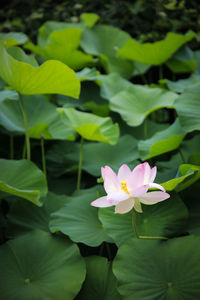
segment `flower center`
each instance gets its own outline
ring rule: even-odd
[[[127,188],[127,180],[124,180],[120,182],[121,188],[121,190],[128,194],[129,195],[130,194]]]

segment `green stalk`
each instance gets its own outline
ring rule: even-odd
[[[164,240],[168,240],[168,238],[167,237],[153,236],[139,236],[140,239],[159,239],[160,241],[160,239]]]
[[[26,139],[24,142],[22,155],[22,159],[25,159],[26,155]]]
[[[159,80],[162,80],[163,78],[163,67],[164,66],[160,65],[159,70]]]
[[[10,135],[10,158],[11,160],[14,159],[14,138],[12,132]]]
[[[81,137],[80,146],[80,150],[79,163],[78,170],[77,185],[77,190],[81,189],[80,188],[81,180],[82,167],[83,155],[83,145],[84,141],[83,137]]]
[[[44,137],[42,133],[41,134],[41,147],[42,161],[43,171],[45,175],[46,178],[46,165],[45,152],[44,141]]]
[[[134,207],[132,210],[132,220],[133,230],[136,237],[136,238],[140,238],[138,233],[137,230],[136,225],[135,214]]]
[[[132,212],[132,222],[134,233],[136,237],[136,238],[141,239],[152,239],[156,240],[154,239],[159,240],[168,240],[168,238],[167,237],[155,236],[140,236],[137,231],[136,225],[135,212],[133,207]]]
[[[144,121],[144,139],[147,139],[148,137],[148,130],[147,117]]]
[[[23,100],[20,93],[18,93],[19,97],[19,102],[20,108],[22,112],[24,121],[25,133],[26,144],[27,156],[27,160],[30,160],[31,158],[31,153],[30,140],[28,130],[28,124],[27,115],[24,107]]]

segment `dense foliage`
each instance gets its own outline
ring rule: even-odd
[[[2,300],[50,299],[54,300],[73,299],[170,299],[197,300],[200,295],[200,210],[198,198],[200,171],[200,106],[199,102],[200,86],[200,50],[191,47],[198,46],[196,33],[192,30],[182,33],[169,32],[164,39],[150,43],[140,43],[128,33],[113,26],[98,23],[99,15],[83,13],[77,23],[47,21],[38,30],[37,43],[33,43],[24,33],[9,32],[0,34],[0,131],[1,139],[0,156],[0,212],[1,220],[0,243],[0,292]],[[116,172],[124,162],[132,169],[143,161],[148,161],[150,165],[158,168],[156,182],[162,185],[170,195],[169,199],[154,205],[142,205],[143,213],[135,212],[135,219],[139,235],[147,238],[136,238],[132,222],[132,213],[114,214],[114,207],[97,208],[90,205],[96,198],[105,195],[102,185],[101,166],[109,165]],[[181,6],[182,1],[174,6]]]

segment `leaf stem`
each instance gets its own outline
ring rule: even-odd
[[[135,214],[134,207],[132,210],[132,220],[133,230],[136,237],[136,238],[140,238],[138,233],[137,230],[136,225]]]
[[[30,140],[28,130],[28,122],[27,115],[25,110],[23,101],[22,97],[20,93],[18,93],[19,97],[19,102],[20,106],[23,116],[24,122],[25,132],[26,144],[27,156],[27,160],[30,160],[31,158],[31,153]]]
[[[140,239],[159,239],[168,240],[168,238],[167,237],[153,236],[139,236]]]
[[[148,130],[147,117],[144,121],[144,139],[147,139],[148,137]]]
[[[164,66],[160,65],[159,70],[159,80],[162,80],[163,78],[163,67]]]
[[[14,137],[12,132],[10,135],[10,158],[11,160],[14,159]]]
[[[81,180],[82,167],[83,155],[83,146],[84,140],[82,136],[81,139],[80,144],[80,148],[79,163],[78,170],[77,185],[77,190],[81,189],[80,188]]]
[[[40,134],[41,138],[41,147],[42,161],[43,171],[45,175],[45,178],[47,174],[46,171],[46,163],[45,154],[44,139],[43,133]]]

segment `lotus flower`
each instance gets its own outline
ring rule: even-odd
[[[131,171],[127,165],[123,164],[120,168],[117,175],[115,173],[108,165],[100,169],[104,180],[104,188],[107,194],[107,196],[100,197],[91,203],[92,206],[99,207],[109,207],[115,205],[115,212],[122,214],[128,212],[134,208],[138,212],[142,212],[141,203],[145,204],[150,205],[157,203],[166,199],[170,197],[170,196],[161,185],[154,183],[153,182],[156,176],[157,169],[156,167],[150,168],[149,164],[146,162],[137,166]],[[147,192],[149,188],[156,188],[162,191],[157,191]]]

